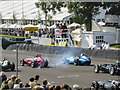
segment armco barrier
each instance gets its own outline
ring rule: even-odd
[[[41,53],[52,54],[59,54],[67,56],[72,56],[70,55],[74,56],[72,55],[76,56],[80,56],[80,53],[85,53],[87,56],[92,57],[99,58],[114,59],[120,60],[120,50],[96,50],[98,49],[94,50],[86,49],[75,47],[66,47],[52,46],[46,46],[34,44],[28,44],[30,45],[26,44],[19,44],[19,48],[18,48],[19,50],[30,51]],[[14,45],[12,45],[7,48],[10,50],[12,50],[16,48],[16,46]]]

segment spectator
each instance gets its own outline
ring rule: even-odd
[[[108,50],[110,47],[109,43],[107,41],[105,45],[105,50]]]
[[[0,73],[0,81],[4,82],[2,81],[7,80],[7,77],[3,71]]]
[[[19,83],[19,88],[23,88],[24,86],[22,82]]]
[[[27,88],[31,86],[27,83],[25,83],[24,87]]]
[[[45,89],[41,86],[37,85],[31,90],[43,90]]]
[[[7,80],[4,80],[1,85],[1,86],[0,90],[7,89],[9,89],[8,82]]]
[[[60,86],[58,85],[56,86],[55,86],[54,90],[62,90]]]
[[[19,88],[19,83],[22,81],[18,78],[16,78],[15,81],[14,88]]]
[[[39,79],[39,75],[35,75],[34,80],[37,82]]]
[[[80,90],[80,89],[79,85],[75,84],[74,86],[73,84],[73,89],[76,90]]]
[[[93,43],[93,45],[89,48],[92,49],[96,49],[97,47],[95,43]]]
[[[43,84],[42,87],[46,90],[48,90],[47,84],[48,84],[47,80],[45,78],[42,83]]]
[[[72,90],[70,86],[66,84],[62,84],[64,85],[61,85],[61,89],[70,90]]]
[[[39,77],[39,75],[35,75],[34,80],[35,84],[39,85],[37,84],[41,85],[38,83]]]
[[[105,42],[104,40],[101,46],[101,49],[105,49]]]
[[[12,75],[11,78],[10,82],[9,80],[8,83],[9,89],[13,89],[15,82],[16,76],[14,75]]]
[[[94,87],[91,87],[91,90],[94,90]]]
[[[50,90],[54,90],[55,86],[50,85],[49,87],[48,85],[48,89]]]
[[[36,84],[34,81],[34,78],[33,77],[29,79],[29,84],[32,89]]]

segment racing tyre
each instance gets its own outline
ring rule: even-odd
[[[15,65],[12,61],[11,66],[11,71],[14,71],[15,69]]]
[[[91,85],[93,88],[94,86],[94,90],[98,90],[99,86],[99,85],[97,81],[93,81]]]
[[[91,63],[91,59],[89,58],[90,61],[89,61],[87,65],[90,65]]]
[[[118,89],[117,85],[113,84],[113,87],[112,85],[111,90],[118,90]]]
[[[75,66],[79,65],[78,64],[78,60],[75,60],[74,63]]]
[[[20,65],[23,66],[24,66],[24,60],[23,58],[20,62]]]
[[[100,70],[99,65],[95,65],[94,67],[94,71],[95,73],[99,73],[99,68]]]
[[[35,62],[31,62],[31,66],[33,69],[36,65],[36,63]]]
[[[109,71],[110,74],[113,75],[115,74],[115,68],[112,66]]]
[[[46,59],[44,66],[44,67],[48,67],[48,60]]]

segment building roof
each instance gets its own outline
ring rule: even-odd
[[[28,19],[32,20],[30,19],[36,19],[37,21],[39,13],[39,9],[37,8],[36,7],[35,2],[39,1],[37,0],[33,0],[29,1],[31,0],[27,1],[23,0],[23,3],[22,0],[18,1],[20,0],[15,1],[17,0],[12,0],[14,1],[0,1],[0,14],[2,15],[2,19],[13,19],[13,12],[14,12],[16,19],[22,19],[23,15],[24,12],[24,19]],[[66,8],[61,8],[61,11],[57,11],[56,15],[54,15],[50,12],[49,14],[52,16],[52,20],[62,20],[67,17],[69,17],[73,14],[68,13],[68,9]],[[45,15],[41,9],[40,11],[40,15],[42,16],[40,16],[42,20],[45,20]]]

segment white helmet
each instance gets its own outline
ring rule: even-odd
[[[116,61],[116,64],[120,65],[120,61]]]
[[[84,56],[84,53],[81,53],[81,57]]]

